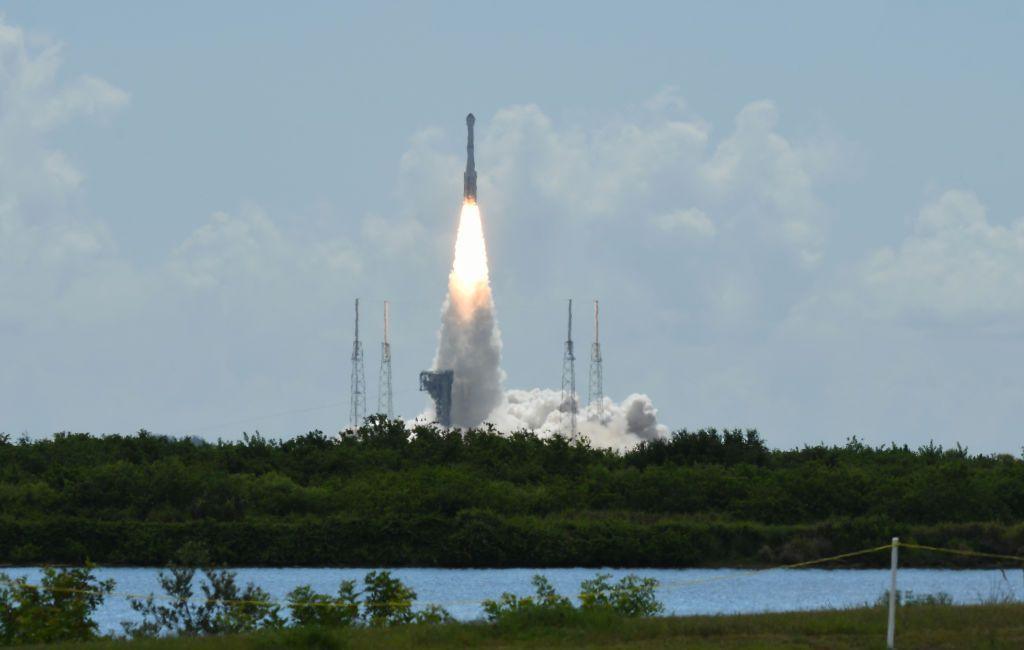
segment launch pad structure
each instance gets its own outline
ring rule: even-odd
[[[454,370],[421,371],[419,378],[420,391],[426,391],[433,400],[435,405],[435,419],[441,426],[451,427],[452,388],[454,376]]]

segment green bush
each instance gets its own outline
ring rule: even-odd
[[[89,565],[83,568],[57,569],[45,567],[40,586],[31,585],[25,578],[12,579],[5,574],[0,574],[0,644],[7,645],[88,640],[97,637],[97,624],[92,619],[92,615],[114,588],[114,580],[100,581],[95,578]]]
[[[373,417],[356,430],[333,436],[316,431],[286,440],[269,440],[257,434],[209,444],[148,434],[97,436],[63,433],[41,440],[18,439],[0,446],[0,563],[80,563],[87,557],[102,563],[164,565],[186,542],[201,542],[217,564],[296,566],[689,566],[801,561],[882,543],[894,534],[941,547],[959,541],[974,549],[1017,556],[1024,550],[1024,460],[1005,455],[973,455],[959,447],[869,447],[853,438],[845,444],[772,451],[755,431],[680,431],[620,453],[557,437],[543,439],[529,432],[500,433],[491,428],[451,431]],[[906,562],[976,567],[986,561],[913,552]],[[883,564],[882,554],[856,561]]]
[[[607,608],[626,617],[654,616],[664,612],[664,607],[656,598],[655,591],[659,582],[652,578],[640,578],[634,575],[625,576],[613,585],[608,582],[611,574],[598,574],[595,578],[581,583],[581,591],[579,597],[582,609]]]
[[[412,603],[417,598],[417,594],[397,579],[392,577],[390,571],[372,571],[364,577],[363,608],[362,618],[368,625],[376,627],[409,623],[415,621],[415,616],[412,611]]]
[[[314,592],[309,585],[300,586],[288,593],[288,599],[292,623],[297,626],[345,627],[353,625],[359,619],[359,604],[354,581],[341,581],[337,596],[331,596]]]
[[[176,566],[161,571],[158,579],[165,596],[159,600],[152,594],[144,600],[134,599],[130,601],[132,609],[142,616],[142,622],[123,623],[126,635],[136,638],[164,635],[191,636],[248,632],[259,629],[284,627],[284,620],[280,615],[280,606],[272,602],[267,592],[251,583],[242,588],[237,585],[235,572],[210,568],[202,571],[204,579],[200,586],[201,595],[195,594],[193,586],[196,568]]]
[[[550,584],[546,577],[539,575],[534,575],[531,581],[535,589],[535,595],[523,597],[507,592],[503,593],[498,600],[483,600],[483,607],[486,619],[493,623],[527,622],[549,624],[556,624],[560,621],[573,617],[575,609],[569,599],[558,594]]]

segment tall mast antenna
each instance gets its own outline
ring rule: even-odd
[[[575,382],[575,369],[574,364],[575,360],[572,337],[572,299],[568,300],[568,327],[563,358],[562,383],[562,394],[561,411],[570,413],[568,434],[571,439],[575,439],[577,428],[577,413],[578,409]]]
[[[355,321],[354,338],[351,359],[350,400],[350,424],[353,428],[357,428],[362,424],[366,409],[365,396],[365,379],[363,347],[359,337],[359,301],[358,297],[355,301]]]
[[[594,340],[591,350],[588,396],[588,406],[596,412],[599,420],[603,418],[604,413],[603,374],[603,359],[601,349],[599,333],[599,302],[594,299]]]
[[[391,353],[389,335],[390,328],[389,301],[384,301],[384,336],[381,348],[381,361],[379,377],[377,413],[385,415],[389,419],[393,418],[392,374]]]

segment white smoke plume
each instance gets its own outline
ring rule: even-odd
[[[545,389],[503,391],[504,374],[500,367],[502,345],[494,302],[489,283],[489,272],[480,211],[475,202],[469,200],[464,203],[460,217],[453,264],[448,283],[448,293],[443,305],[438,350],[433,365],[433,370],[453,370],[451,422],[454,427],[468,428],[490,423],[503,431],[530,430],[541,434],[568,433],[568,414],[561,410],[561,392]],[[668,433],[667,428],[657,423],[657,412],[647,395],[632,394],[619,405],[606,397],[600,405],[587,406],[579,415],[577,426],[578,434],[585,436],[596,446],[623,449]],[[419,419],[434,420],[432,410]]]
[[[476,204],[467,201],[463,206],[457,235],[453,265],[449,278],[448,294],[443,305],[438,351],[433,364],[435,370],[454,370],[451,422],[456,427],[472,427],[480,425],[502,400],[501,339],[497,323],[495,307],[490,287],[485,245],[479,209]]]
[[[668,428],[657,422],[657,410],[647,395],[633,394],[618,404],[605,396],[601,405],[595,404],[581,409],[577,421],[578,435],[587,437],[595,447],[609,447],[619,449],[627,449],[642,441],[667,436]],[[569,414],[561,410],[562,398],[560,391],[551,389],[511,390],[507,391],[501,403],[486,419],[502,431],[531,430],[543,436],[559,433],[565,435],[569,427]]]

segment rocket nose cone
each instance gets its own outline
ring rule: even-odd
[[[475,122],[475,118],[473,114],[469,113],[466,118],[467,125],[473,126],[474,122]]]

